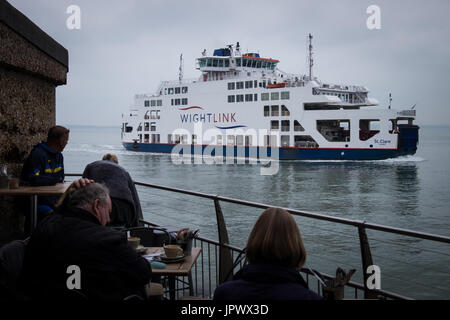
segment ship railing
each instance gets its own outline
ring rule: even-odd
[[[416,110],[412,109],[408,109],[410,110],[404,110],[397,112],[397,115],[402,116],[415,117],[416,115]]]
[[[199,78],[185,78],[187,79],[177,80],[162,81],[160,86],[160,90],[165,86],[170,86],[185,85],[194,83],[200,81]]]
[[[245,261],[235,259],[245,253],[245,249],[231,245],[222,209],[222,203],[237,205],[265,210],[274,206],[266,204],[199,192],[135,181],[136,186],[194,197],[198,201],[205,199],[212,201],[216,218],[216,224],[218,232],[218,240],[214,240],[197,235],[193,245],[202,248],[201,254],[194,267],[191,278],[182,276],[177,283],[177,297],[188,294],[200,297],[211,298],[216,287],[222,283],[231,279],[232,275],[244,265]],[[433,249],[427,251],[448,256],[450,237],[388,226],[356,220],[309,212],[290,208],[283,208],[294,216],[320,221],[329,222],[345,226],[353,227],[357,234],[361,263],[360,271],[363,275],[363,283],[350,281],[345,285],[346,293],[352,292],[355,299],[392,299],[409,300],[413,298],[384,289],[374,289],[369,287],[370,275],[367,271],[369,267],[375,266],[372,254],[367,230],[381,232],[385,234],[405,236],[414,239],[413,241],[425,240],[445,246],[442,253]],[[320,280],[313,276],[310,268],[302,268],[301,272],[305,276],[310,288],[320,294],[323,292]],[[318,271],[327,280],[333,279],[333,275]],[[398,243],[378,240],[373,237],[372,240],[394,244]],[[66,176],[80,176],[80,174],[66,174]],[[182,207],[170,208],[180,211]],[[450,274],[441,270],[441,274]],[[409,274],[411,278],[417,274]],[[388,258],[395,261],[395,257]],[[430,288],[435,289],[445,290],[441,288]],[[446,291],[447,296],[450,291]]]

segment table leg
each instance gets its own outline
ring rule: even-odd
[[[37,195],[32,195],[31,198],[31,203],[30,222],[30,236],[37,224]]]
[[[175,299],[175,276],[168,276],[169,292],[169,296],[170,300],[174,301]]]

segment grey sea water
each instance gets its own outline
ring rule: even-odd
[[[450,127],[421,127],[419,148],[417,155],[380,161],[283,161],[279,163],[279,173],[271,176],[260,176],[260,166],[253,164],[173,164],[170,155],[160,154],[137,153],[124,150],[120,141],[120,128],[76,127],[71,128],[70,141],[64,152],[66,173],[82,173],[86,164],[99,159],[106,153],[114,153],[118,156],[120,164],[129,171],[133,180],[268,204],[391,226],[442,235],[450,237]],[[374,263],[381,267],[381,288],[414,298],[431,299],[450,299],[450,246],[429,241],[375,231],[368,231]],[[353,268],[359,269],[353,279],[362,283],[361,265],[358,232],[356,228],[332,223],[297,217],[308,254],[307,266],[333,275],[338,266],[347,270]],[[202,236],[218,239],[213,201],[148,188],[138,187],[145,219],[158,224],[199,229]],[[261,210],[242,206],[222,203],[222,207],[232,245],[244,247],[248,236]]]

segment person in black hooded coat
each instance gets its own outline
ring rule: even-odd
[[[103,156],[103,160],[93,162],[87,165],[83,173],[83,178],[87,178],[106,185],[109,190],[112,203],[111,221],[109,226],[136,227],[142,224],[138,221],[143,219],[142,211],[137,191],[133,181],[129,173],[122,167],[118,163],[117,156],[110,154]]]
[[[298,271],[304,264],[306,260],[306,253],[297,224],[293,218],[287,211],[277,208],[270,208],[263,212],[257,221],[249,237],[246,249],[246,254],[249,264],[245,266],[234,276],[233,280],[223,283],[215,290],[214,299],[219,301],[234,300],[321,300],[320,296],[310,290]]]

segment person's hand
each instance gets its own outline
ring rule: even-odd
[[[69,186],[68,191],[69,193],[86,186],[87,184],[94,183],[94,180],[89,179],[85,178],[81,178],[77,180],[76,180]]]
[[[93,183],[96,181],[89,179],[85,178],[81,178],[79,179],[74,181],[64,193],[57,202],[55,206],[57,208],[61,207],[64,201],[68,194],[69,194],[76,190],[86,186],[87,185],[91,183]]]

